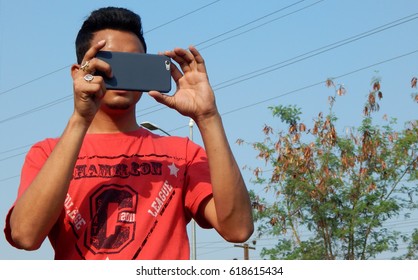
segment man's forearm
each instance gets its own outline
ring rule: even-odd
[[[12,237],[17,246],[23,249],[32,250],[39,248],[43,241],[61,213],[65,199],[72,176],[74,167],[88,126],[73,116],[69,122],[59,141],[41,169],[31,184],[17,201],[11,215],[10,223],[12,232]]]
[[[251,234],[253,230],[253,223],[251,205],[247,189],[238,166],[233,155],[226,137],[221,118],[219,114],[198,123],[208,158],[213,188],[213,194],[217,220],[219,227],[217,230],[228,240],[238,240],[247,239]]]

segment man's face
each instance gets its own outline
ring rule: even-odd
[[[96,32],[92,40],[91,45],[96,44],[102,40],[106,40],[106,45],[101,49],[105,51],[126,52],[144,53],[144,49],[140,41],[136,35],[130,32],[121,31],[109,29],[107,29]],[[105,95],[102,101],[102,110],[125,110],[134,109],[136,104],[142,96],[142,92],[118,90],[108,90]]]

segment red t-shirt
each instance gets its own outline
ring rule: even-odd
[[[48,237],[55,252],[55,259],[189,259],[189,245],[186,226],[193,216],[199,225],[206,228],[211,227],[198,213],[199,204],[212,193],[207,157],[203,149],[186,138],[158,136],[142,129],[129,133],[105,134],[87,134],[85,138],[75,166],[73,176],[61,215],[50,232]],[[22,171],[18,197],[22,194],[36,176],[59,139],[47,139],[34,145],[28,153]],[[11,209],[6,219],[5,235],[8,241],[14,245],[10,237],[10,228],[9,221]]]

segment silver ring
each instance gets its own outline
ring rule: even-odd
[[[89,61],[85,61],[80,67],[81,70],[85,72],[88,72],[89,65]]]
[[[94,76],[90,74],[86,74],[84,77],[84,80],[90,83],[92,80],[93,82]]]

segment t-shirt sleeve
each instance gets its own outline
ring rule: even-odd
[[[185,195],[185,206],[197,223],[203,228],[212,228],[212,226],[203,216],[199,215],[199,208],[204,200],[212,195],[212,187],[207,156],[203,148],[189,141],[188,148],[188,164],[186,178],[186,187],[187,187]]]
[[[6,239],[12,246],[16,247],[11,237],[10,218],[12,212],[15,204],[17,200],[25,191],[29,186],[36,176],[42,167],[46,160],[51,150],[50,145],[45,141],[33,145],[26,155],[24,163],[21,172],[20,184],[18,190],[17,198],[9,210],[6,216],[5,226],[4,231]]]

